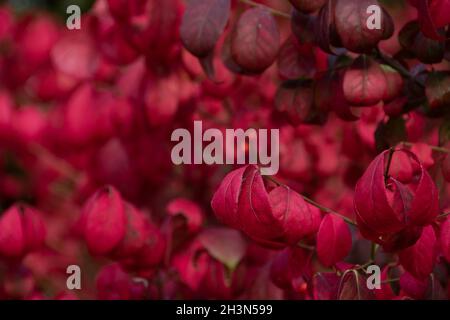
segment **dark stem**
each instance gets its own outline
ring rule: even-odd
[[[315,247],[313,246],[307,245],[303,243],[300,242],[296,245],[299,247],[307,250],[314,251],[315,249]]]
[[[438,216],[437,219],[443,218],[449,216],[450,214],[450,212],[446,212],[448,213],[444,213]]]
[[[437,146],[429,145],[428,146],[434,151],[435,151],[443,153],[450,153],[450,150],[446,149],[447,148]],[[413,143],[404,141],[399,143],[402,144],[407,147],[412,147],[413,145]]]
[[[383,54],[377,47],[376,52],[376,54],[379,59],[385,64],[389,65],[390,67],[394,69],[405,78],[413,79],[420,87],[424,88],[424,85],[410,73],[411,72],[400,63],[391,57],[388,57],[390,56]]]
[[[349,218],[335,211],[334,210],[321,205],[313,200],[303,195],[301,195],[304,199],[307,202],[318,208],[327,213],[330,213],[340,217],[341,218],[346,222],[354,226],[358,226],[356,225],[358,224]]]
[[[389,149],[388,161],[385,170],[384,175],[384,179],[386,185],[389,178],[389,172],[392,160],[393,154],[395,150],[392,148]]]
[[[371,261],[375,261],[377,249],[378,249],[378,245],[376,243],[372,242],[371,245],[371,257],[370,255]]]
[[[332,209],[326,207],[303,195],[301,193],[300,196],[302,196],[305,201],[318,208],[324,212],[333,214],[340,217],[341,218],[346,222],[354,226],[357,226],[357,223],[345,216]],[[264,176],[266,179],[274,183],[279,186],[284,186],[288,187],[286,185],[278,181],[272,177],[270,176]]]
[[[389,279],[382,281],[381,280],[381,284],[391,283],[392,282],[396,282],[400,280],[400,278],[391,278],[393,279]]]

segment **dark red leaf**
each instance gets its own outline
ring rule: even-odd
[[[230,11],[231,0],[191,0],[188,3],[180,28],[180,36],[186,49],[190,51],[194,55],[198,57],[206,57],[214,48],[227,23]]]
[[[277,92],[275,98],[275,105],[277,110],[285,114],[288,121],[295,125],[303,123],[322,123],[326,119],[327,113],[315,109],[313,103],[313,91],[310,84],[304,81],[287,81],[282,83]]]
[[[350,68],[346,70],[343,81],[343,88],[345,97],[348,103],[352,105],[365,106],[371,106],[376,104],[382,100],[385,96],[389,97],[386,77],[382,69],[379,64],[370,58],[364,55],[360,55],[353,63]]]
[[[315,234],[318,230],[321,218],[321,214],[319,209],[310,205],[297,193],[286,186],[279,186],[271,191],[269,194],[269,199],[273,212],[274,217],[279,220],[282,225],[284,232],[284,237],[287,243],[294,245],[303,238]]]
[[[278,69],[280,76],[285,79],[297,79],[305,77],[310,79],[315,73],[315,48],[310,44],[301,44],[292,36],[285,41],[280,50],[278,58]]]
[[[245,70],[255,73],[260,73],[269,67],[276,60],[280,46],[280,36],[277,24],[274,18],[268,10],[263,7],[258,7],[248,10],[243,13],[239,19],[234,29],[231,40],[231,54],[235,63]]]
[[[393,23],[392,19],[386,11],[382,10],[381,21],[381,28],[369,29],[367,22],[372,13],[367,13],[367,8],[372,5],[376,5],[381,8],[377,0],[361,0],[357,1],[349,0],[337,0],[335,8],[334,15],[336,30],[342,42],[342,46],[351,51],[359,53],[363,53],[368,52],[377,46],[378,42],[383,39],[389,38],[392,34],[393,30]]]
[[[355,270],[347,270],[343,275],[340,282],[337,299],[342,300],[372,300],[374,297],[374,291],[369,289],[368,288],[366,283],[367,279]]]

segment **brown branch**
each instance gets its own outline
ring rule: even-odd
[[[305,201],[318,208],[324,212],[333,214],[340,217],[341,218],[346,222],[352,225],[357,226],[357,223],[345,216],[334,210],[324,206],[305,196],[301,194],[299,195],[302,196]],[[278,181],[272,177],[270,176],[264,176],[266,179],[274,183],[279,186],[285,186],[284,184]]]

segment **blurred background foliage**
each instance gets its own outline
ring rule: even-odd
[[[79,6],[83,12],[88,11],[92,6],[95,0],[0,0],[0,4],[4,3],[8,3],[12,7],[19,13],[43,9],[52,12],[61,17],[66,16],[66,8],[70,5],[74,4]],[[405,0],[379,0],[380,3],[388,7],[394,8],[397,7],[403,7],[405,4]],[[279,0],[282,1],[288,1],[286,0]]]
[[[67,16],[66,9],[69,5],[78,5],[82,12],[86,12],[91,8],[95,1],[96,0],[0,0],[0,4],[7,4],[15,10],[19,14],[32,12],[38,10],[43,10],[51,12],[57,16],[63,18]]]

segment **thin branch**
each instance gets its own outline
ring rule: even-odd
[[[382,281],[381,280],[381,284],[391,283],[392,282],[396,282],[400,280],[400,278],[391,278],[393,279],[389,279]]]
[[[302,196],[305,201],[318,208],[324,212],[333,214],[340,217],[346,222],[354,226],[357,226],[357,223],[347,217],[332,209],[328,208],[301,194],[299,195]],[[270,176],[264,176],[266,179],[274,183],[279,186],[285,186],[284,184],[278,181],[272,177]]]
[[[241,2],[245,4],[257,7],[258,6],[263,6],[267,8],[272,14],[277,16],[289,19],[291,19],[291,15],[287,13],[271,8],[263,4],[255,2],[251,0],[238,0]]]
[[[371,261],[375,261],[376,255],[376,253],[379,247],[379,245],[373,242],[372,241],[371,248]]]
[[[450,214],[450,212],[446,212],[448,213],[444,213],[438,216],[437,219],[443,218],[449,216]]]
[[[423,88],[424,86],[421,82],[410,73],[410,71],[401,64],[391,57],[388,57],[390,56],[383,54],[377,47],[376,52],[376,53],[378,57],[383,63],[388,65],[395,70],[404,77],[411,79],[413,79],[419,86]]]
[[[431,150],[443,153],[450,153],[450,150],[446,149],[447,148],[436,146],[430,145],[428,146],[432,149]],[[408,147],[412,147],[414,144],[410,142],[402,141],[404,142],[400,142],[400,144],[404,144],[403,145]]]
[[[321,205],[313,200],[303,195],[301,195],[304,199],[307,202],[318,208],[327,213],[330,213],[340,217],[341,218],[346,222],[354,226],[358,226],[356,225],[358,224],[349,218],[341,214],[334,210]]]
[[[307,245],[303,243],[300,242],[296,245],[299,247],[307,250],[314,251],[315,249],[315,247],[313,246]]]
[[[30,152],[35,156],[42,161],[46,162],[46,164],[50,166],[57,171],[66,177],[72,179],[76,181],[77,179],[82,173],[73,168],[69,163],[51,153],[51,152],[42,146],[38,144],[31,144],[29,148]]]
[[[366,268],[374,263],[373,259],[371,259],[371,260],[362,265],[358,266],[359,267],[352,269],[358,271],[358,270],[362,270],[361,269],[365,271]]]
[[[385,167],[384,178],[385,183],[386,185],[389,178],[389,172],[392,160],[393,154],[395,150],[392,148],[390,148],[389,151],[388,162],[386,168]]]

